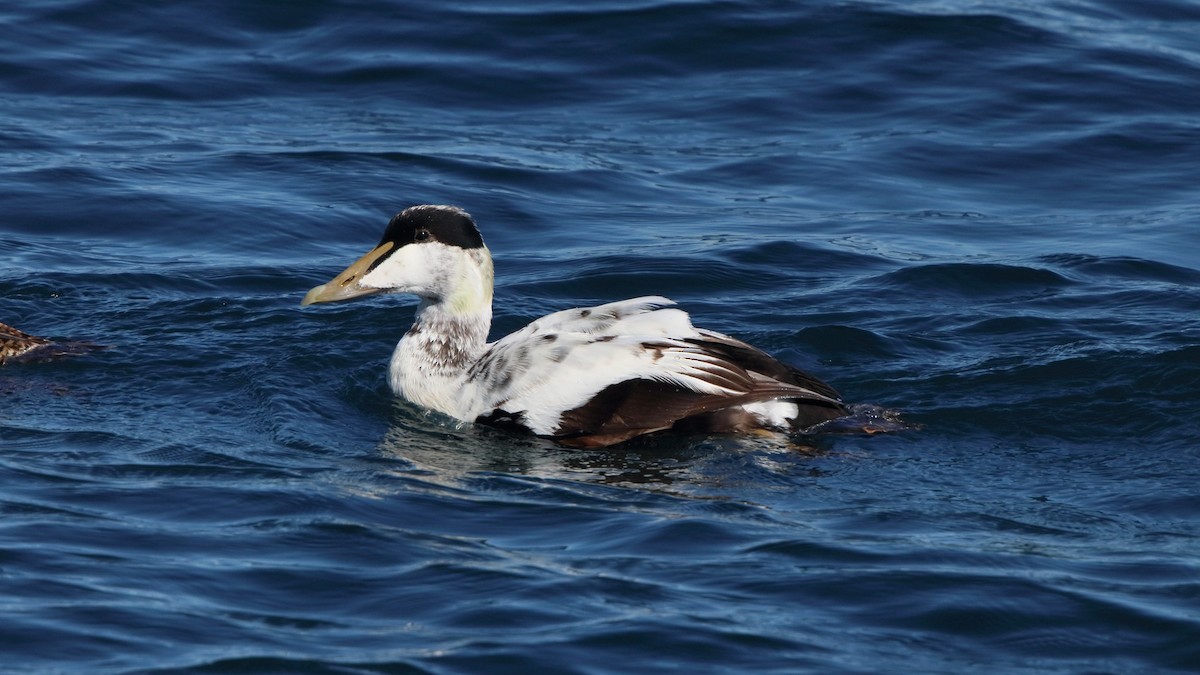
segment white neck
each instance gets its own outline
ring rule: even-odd
[[[468,368],[477,361],[485,349],[492,316],[492,274],[490,257],[484,248],[479,257],[464,265],[452,275],[453,282],[442,297],[422,298],[413,325],[397,345],[390,363],[390,386],[396,394],[417,404],[462,419],[465,399],[460,390]]]

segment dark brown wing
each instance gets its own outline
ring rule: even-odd
[[[761,351],[735,339],[706,331],[703,337],[685,341],[719,360],[709,372],[712,383],[734,391],[729,394],[701,393],[675,384],[646,379],[632,379],[610,385],[583,405],[562,414],[555,438],[568,445],[596,447],[618,443],[643,434],[668,429],[702,432],[743,432],[762,427],[760,422],[740,406],[771,400],[786,400],[798,404],[798,415],[790,421],[792,429],[801,429],[847,414],[836,391],[814,377],[780,362]]]
[[[749,371],[759,373],[775,380],[808,389],[823,396],[841,401],[841,395],[829,385],[808,373],[793,367],[746,343],[726,335],[702,329],[698,331],[705,337],[684,340],[702,347],[710,352],[719,354]]]

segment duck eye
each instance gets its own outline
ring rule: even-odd
[[[414,238],[416,242],[422,242],[427,241],[431,239],[431,235],[429,231],[425,229],[418,229],[415,234]]]

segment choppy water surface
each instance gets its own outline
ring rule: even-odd
[[[0,9],[0,320],[49,337],[89,339],[110,348],[83,358],[0,368],[0,668],[21,672],[897,672],[1181,672],[1200,668],[1200,199],[1200,9],[1186,2],[894,2],[160,3],[43,0]],[[474,213],[497,259],[496,333],[561,308],[651,293],[673,296],[704,326],[739,335],[830,381],[850,400],[898,408],[923,429],[873,437],[835,435],[785,442],[667,436],[600,451],[576,451],[483,428],[457,428],[389,397],[383,367],[414,306],[396,297],[301,310],[298,300],[373,244],[394,211],[423,202],[459,204]]]

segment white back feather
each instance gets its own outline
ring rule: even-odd
[[[490,345],[478,363],[468,373],[460,417],[469,420],[497,409],[523,413],[525,422],[536,434],[554,433],[562,413],[581,406],[606,387],[633,378],[658,380],[703,393],[732,394],[735,390],[712,384],[712,372],[728,368],[722,361],[681,340],[700,336],[685,312],[674,308],[655,309],[674,302],[659,296],[649,296],[588,308],[553,313]]]

